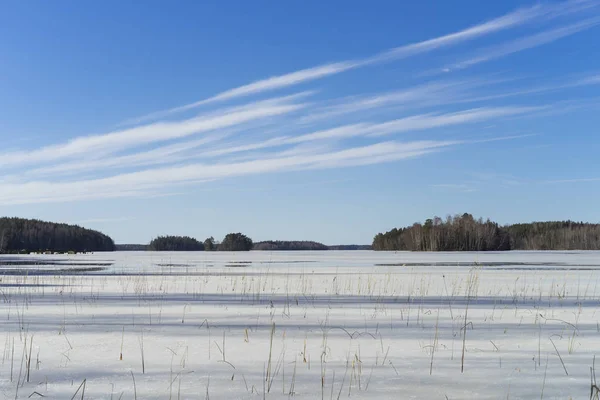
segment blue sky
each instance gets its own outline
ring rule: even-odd
[[[600,120],[600,1],[581,0],[556,2],[477,1],[369,2],[160,2],[5,2],[0,5],[0,198],[0,214],[80,224],[109,234],[119,243],[143,243],[162,233],[221,238],[230,231],[242,231],[254,239],[318,240],[328,244],[370,243],[375,233],[440,215],[468,212],[504,223],[538,220],[572,219],[600,222],[600,175],[598,127]]]

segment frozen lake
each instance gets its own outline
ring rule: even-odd
[[[326,251],[322,252],[178,253],[124,252],[75,255],[0,256],[0,329],[3,341],[0,369],[0,393],[2,398],[70,398],[74,395],[88,399],[228,399],[295,398],[422,399],[590,398],[590,371],[596,353],[600,353],[599,290],[600,252],[409,253],[354,251]]]

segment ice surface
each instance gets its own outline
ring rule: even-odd
[[[252,399],[315,398],[398,399],[467,399],[589,398],[592,360],[600,352],[599,297],[600,252],[421,253],[352,251],[324,252],[176,253],[123,252],[76,255],[0,256],[0,358],[0,398],[71,398],[85,379],[85,399]],[[464,344],[464,372],[460,371]],[[75,398],[82,398],[82,386]]]

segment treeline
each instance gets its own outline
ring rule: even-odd
[[[146,244],[116,244],[115,246],[115,250],[118,251],[147,251],[148,249],[148,245]]]
[[[600,250],[600,224],[593,224],[580,222],[566,221],[556,221],[552,222],[537,222],[525,224],[515,224],[506,227],[511,239],[511,247],[515,249],[528,250]]]
[[[596,250],[600,249],[600,224],[578,223],[570,221],[556,222],[539,222],[501,226],[493,221],[480,219],[475,220],[471,214],[466,213],[462,215],[449,216],[444,220],[438,217],[426,220],[424,224],[416,223],[409,227],[394,229],[385,233],[380,233],[375,236],[372,247],[375,250],[412,251],[491,251],[514,250]]]
[[[315,251],[338,250],[371,250],[371,245],[348,245],[328,246],[318,242],[312,241],[278,241],[280,240],[253,242],[249,237],[240,233],[232,233],[226,235],[222,242],[216,242],[213,237],[207,238],[204,242],[200,242],[196,239],[185,236],[162,236],[155,239],[148,245],[117,245],[117,250],[128,251],[144,250],[157,251],[247,251],[251,250],[260,251]]]
[[[154,251],[248,251],[252,249],[253,243],[249,237],[240,233],[231,233],[226,235],[221,243],[217,243],[213,237],[208,238],[203,242],[198,241],[197,239],[186,236],[161,236],[153,239],[147,247],[147,250]]]
[[[315,251],[338,250],[371,250],[373,246],[369,245],[326,245],[322,243],[313,241],[262,241],[254,244],[253,250],[272,251]]]
[[[346,251],[349,250],[372,250],[372,245],[330,245],[332,246],[327,246],[327,249],[330,250]]]
[[[253,250],[272,251],[297,251],[301,250],[304,251],[329,250],[328,246],[314,241],[263,241],[254,243]]]
[[[48,222],[38,220],[17,218],[5,218],[0,218],[0,253],[59,252],[82,252],[115,251],[115,244],[110,237],[100,232],[80,227],[80,226]]]

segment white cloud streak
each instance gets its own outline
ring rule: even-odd
[[[495,118],[525,114],[547,109],[543,107],[497,107],[495,108],[479,108],[444,114],[421,114],[379,123],[362,123],[346,125],[288,138],[284,137],[272,139],[259,144],[254,144],[255,148],[261,148],[270,147],[274,145],[294,144],[320,140],[343,139],[359,136],[378,136],[432,129],[448,126],[479,122]]]
[[[494,82],[474,79],[450,82],[428,82],[405,89],[329,100],[306,99],[312,92],[306,92],[252,102],[241,106],[227,106],[180,120],[160,121],[92,136],[80,136],[64,142],[29,150],[4,150],[0,155],[0,205],[23,204],[108,198],[169,195],[188,186],[232,177],[290,171],[353,167],[390,162],[428,155],[458,146],[521,138],[529,135],[447,140],[416,140],[401,142],[394,135],[424,131],[539,114],[548,111],[554,112],[558,106],[486,105],[484,101],[505,97],[600,83],[598,75],[563,84],[489,95],[471,92]],[[540,5],[520,10],[458,32],[383,52],[367,58],[324,65],[266,79],[226,91],[204,100],[141,118],[147,120],[195,109],[201,106],[288,87],[338,74],[348,70],[415,55],[476,38],[538,19],[549,19],[580,11],[597,3],[589,1],[572,1],[555,5]],[[485,50],[481,55],[466,62],[465,67],[540,45],[594,26],[600,19],[589,19]],[[481,103],[459,111],[452,106],[462,102]],[[403,105],[403,114],[398,115],[398,110],[397,105]]]
[[[446,68],[445,70],[461,69],[519,52],[553,42],[557,40],[577,33],[596,26],[600,23],[600,18],[591,18],[580,22],[558,28],[549,30],[513,41],[496,47],[485,50],[479,55]]]
[[[404,158],[418,151],[425,152],[441,147],[453,145],[457,142],[422,141],[410,143],[384,142],[366,146],[312,155],[298,155],[286,157],[260,159],[237,163],[209,164],[195,164],[151,169],[98,179],[66,182],[47,182],[9,183],[4,185],[0,197],[0,205],[37,203],[95,198],[119,197],[152,193],[156,190],[174,185],[239,176],[309,168],[319,164],[319,168],[333,168],[337,166],[363,165],[374,157],[384,157],[390,161]]]
[[[364,146],[350,148],[341,150],[320,152],[298,151],[285,152],[247,161],[206,164],[199,163],[182,166],[170,166],[120,174],[104,178],[61,182],[36,181],[23,183],[10,182],[3,184],[3,189],[0,193],[0,205],[6,205],[74,201],[90,199],[161,195],[173,187],[249,175],[298,170],[337,168],[368,165],[396,161],[430,154],[452,146],[489,141],[513,139],[517,137],[487,139],[478,141],[448,140],[444,141],[424,140],[408,142],[387,141]]]
[[[78,137],[64,144],[54,145],[31,151],[20,151],[0,154],[0,166],[19,165],[51,161],[83,155],[89,153],[111,153],[146,144],[188,137],[194,134],[232,127],[240,124],[264,118],[284,115],[302,109],[306,104],[289,103],[299,96],[295,95],[258,102],[245,106],[223,110],[213,115],[203,116],[176,122],[160,122],[101,135]]]
[[[378,136],[394,133],[423,130],[468,123],[480,122],[494,118],[518,115],[534,112],[544,109],[544,107],[499,107],[497,108],[480,108],[451,113],[437,115],[427,114],[412,116],[381,124],[373,128],[371,135]]]
[[[72,161],[27,170],[21,173],[21,178],[13,177],[12,181],[18,181],[25,177],[35,177],[79,174],[86,171],[106,171],[110,169],[122,169],[163,164],[171,164],[207,158],[216,158],[233,154],[322,141],[338,141],[360,136],[378,136],[425,130],[470,123],[474,123],[501,117],[521,115],[541,110],[544,107],[498,107],[494,108],[478,108],[443,114],[420,114],[379,123],[367,122],[343,125],[327,129],[291,136],[279,136],[252,142],[233,145],[221,141],[231,135],[231,131],[220,131],[195,139],[172,144],[145,151],[140,151],[124,155],[104,155],[100,157],[86,157]],[[207,144],[218,143],[215,149],[203,149]],[[47,161],[43,159],[29,160],[34,162]],[[239,131],[242,127],[237,127],[232,132]]]
[[[600,178],[574,178],[572,179],[554,180],[550,180],[544,181],[544,183],[551,184],[575,183],[581,183],[596,182],[600,181]]]
[[[324,107],[322,111],[316,113],[312,113],[302,118],[300,122],[313,122],[352,113],[373,109],[380,109],[388,106],[405,105],[411,106],[429,104],[440,104],[451,99],[455,100],[457,96],[457,89],[465,89],[465,87],[473,87],[484,83],[466,82],[461,81],[455,82],[446,81],[448,82],[431,82],[421,85],[401,90],[369,96],[356,98],[345,99],[340,104]]]
[[[458,192],[465,193],[469,193],[478,191],[477,190],[473,185],[465,184],[458,184],[447,183],[443,184],[433,184],[429,186],[435,189],[440,189]]]
[[[600,74],[592,76],[580,80],[577,84],[580,85],[584,86],[587,85],[593,85],[600,84]]]
[[[82,160],[38,168],[27,171],[25,175],[41,176],[46,175],[52,175],[64,173],[80,173],[86,171],[99,169],[104,170],[111,168],[126,168],[138,166],[144,166],[160,164],[165,164],[182,161],[189,157],[182,157],[180,153],[189,151],[209,143],[219,141],[228,135],[225,134],[207,136],[200,139],[178,143],[146,151],[120,156],[98,158],[100,159]]]
[[[581,11],[596,5],[596,2],[574,0],[552,5],[548,4],[518,9],[505,15],[460,31],[423,41],[402,46],[362,59],[330,63],[260,80],[222,92],[206,99],[169,109],[156,112],[126,121],[127,124],[136,124],[190,110],[211,103],[229,100],[236,98],[292,86],[341,73],[353,69],[383,62],[405,58],[477,38],[524,24],[533,20],[542,18],[549,19],[563,15]]]

